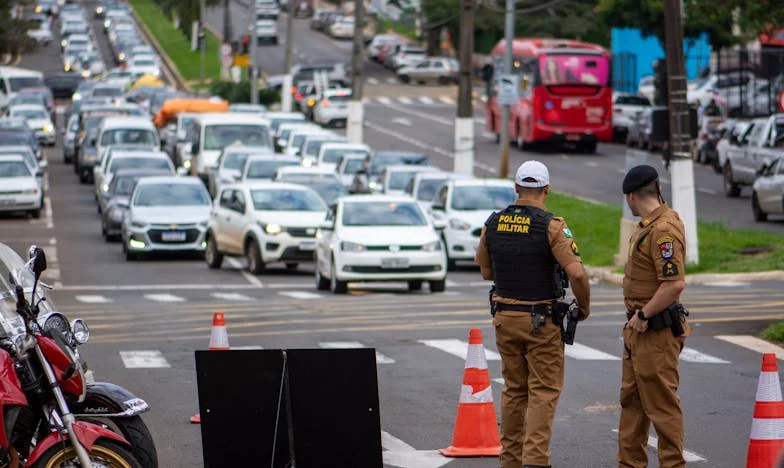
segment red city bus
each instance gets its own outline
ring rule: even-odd
[[[612,113],[611,58],[610,52],[598,45],[569,40],[530,38],[516,38],[513,42],[513,73],[520,76],[519,101],[511,106],[509,136],[522,150],[537,142],[570,143],[576,144],[579,150],[594,152],[598,142],[609,142],[612,138]],[[487,103],[487,130],[496,134],[496,138],[500,140],[501,116],[501,106],[497,102],[497,88]],[[502,75],[505,41],[501,40],[491,51],[496,80]]]

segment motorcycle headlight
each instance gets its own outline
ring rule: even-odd
[[[284,230],[280,225],[273,223],[269,223],[271,224],[261,224],[262,229],[268,234],[273,235],[277,235],[283,232]]]
[[[427,244],[422,245],[422,250],[428,252],[440,251],[442,249],[441,242],[440,240],[437,240]]]
[[[135,228],[142,229],[146,227],[147,225],[148,224],[143,221],[134,219],[135,220],[131,220],[130,225]]]
[[[348,241],[342,241],[341,244],[341,250],[349,252],[361,252],[366,250],[366,247],[364,245]]]
[[[61,47],[65,47],[67,45],[67,41],[64,39],[62,40],[61,41]]]
[[[120,53],[118,56],[118,58],[120,61],[125,60],[126,54],[124,53]]]
[[[85,344],[89,340],[90,332],[89,328],[86,323],[86,322],[81,319],[75,319],[70,324],[72,335],[77,344]]]
[[[459,219],[454,218],[449,220],[449,224],[450,228],[457,230],[465,231],[470,229],[471,225],[468,223],[464,221]]]

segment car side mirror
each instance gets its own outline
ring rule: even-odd
[[[334,221],[322,221],[319,225],[319,229],[331,231],[332,230],[334,230]]]
[[[767,175],[767,172],[769,168],[768,164],[763,164],[757,172],[757,175],[760,176]]]
[[[433,221],[433,225],[436,230],[442,230],[446,229],[447,225],[447,221],[443,219],[434,219]]]
[[[36,245],[32,245],[28,252],[29,257],[32,262],[31,268],[37,280],[43,272],[47,267],[47,263],[45,254],[43,248],[37,247]]]
[[[176,174],[180,176],[184,176],[188,175],[188,169],[185,169],[187,168],[181,166],[176,169]]]

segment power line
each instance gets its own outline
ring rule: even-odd
[[[514,14],[521,14],[537,12],[557,5],[566,1],[567,0],[551,0],[543,4],[538,5],[534,6],[526,7],[514,10]],[[502,14],[506,13],[506,9],[484,2],[480,2],[479,6]]]

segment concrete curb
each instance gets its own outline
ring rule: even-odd
[[[784,270],[777,270],[773,271],[744,273],[731,273],[723,274],[703,273],[686,275],[686,283],[692,285],[700,285],[720,283],[745,283],[767,281],[784,281]],[[623,280],[623,274],[613,272],[614,267],[598,267],[586,266],[586,271],[591,279],[599,281],[604,283],[618,286],[622,286]]]
[[[190,92],[192,90],[171,59],[154,36],[149,30],[146,25],[131,6],[131,12],[135,21],[152,46],[153,46],[164,63],[167,74],[177,88],[183,90]]]

